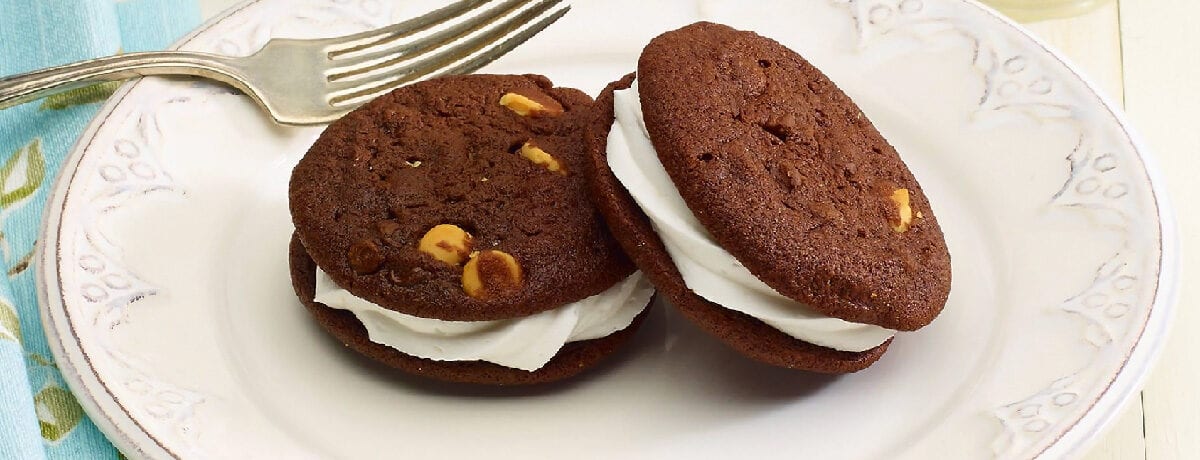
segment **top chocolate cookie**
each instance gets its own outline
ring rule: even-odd
[[[663,166],[691,211],[718,243],[773,289],[828,316],[900,330],[913,330],[930,323],[943,308],[950,289],[950,258],[939,226],[922,189],[892,146],[882,137],[856,105],[824,75],[796,53],[768,38],[713,23],[697,23],[655,38],[640,55],[637,77],[645,125]]]
[[[601,292],[632,273],[633,267],[604,227],[588,199],[584,180],[578,173],[585,163],[582,132],[592,100],[579,90],[555,87],[543,76],[472,75],[442,78],[403,87],[354,111],[328,127],[293,171],[290,184],[290,208],[298,236],[306,250],[335,283],[357,296],[402,313],[441,320],[476,321],[520,317],[551,309]]]

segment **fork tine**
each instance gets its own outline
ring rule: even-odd
[[[427,73],[437,68],[449,66],[460,60],[488,47],[509,34],[526,29],[531,21],[556,6],[560,5],[563,0],[539,0],[538,4],[510,17],[503,19],[484,32],[460,42],[431,48],[428,53],[428,57],[421,59],[409,59],[407,64],[380,73],[356,74],[354,78],[345,78],[329,83],[331,100],[342,100],[348,97],[356,97],[358,93],[369,90],[380,82],[403,79],[416,73]],[[540,21],[532,25],[541,27],[529,35],[531,36],[554,21]],[[411,77],[404,81],[412,81]],[[554,19],[561,16],[561,12]]]
[[[368,52],[338,59],[333,63],[337,66],[329,71],[329,80],[336,80],[382,68],[398,63],[412,57],[419,56],[433,50],[430,44],[451,43],[467,36],[474,32],[519,9],[534,0],[504,0],[499,7],[491,9],[484,15],[457,23],[445,29],[413,42],[400,46],[381,46],[383,42],[376,42],[359,50]]]
[[[507,39],[489,48],[485,46],[496,42],[490,39],[482,46],[476,47],[465,53],[459,53],[453,60],[460,60],[469,56],[469,58],[451,66],[443,68],[444,63],[424,64],[405,73],[386,78],[373,85],[363,85],[339,96],[331,97],[330,104],[336,106],[358,105],[399,86],[416,81],[446,75],[469,73],[482,67],[513,50],[555,22],[568,12],[572,8],[568,5],[534,23],[526,23],[514,33],[510,30],[500,36],[511,34]],[[482,48],[483,52],[470,56]],[[554,1],[555,5],[561,1]]]
[[[431,72],[422,77],[427,79],[447,75],[466,74],[475,71],[508,53],[528,40],[569,12],[571,6],[567,6],[562,9],[542,19],[530,27],[511,36],[495,46],[473,56],[453,66]]]
[[[329,55],[330,59],[349,53],[390,42],[403,37],[409,36],[470,12],[485,4],[489,0],[461,0],[428,13],[390,26],[336,38],[329,48]]]
[[[411,72],[422,65],[421,60],[432,60],[438,62],[443,66],[449,65],[469,53],[482,48],[498,40],[505,35],[518,29],[521,24],[529,22],[559,4],[563,0],[537,0],[533,5],[511,16],[477,17],[471,22],[480,22],[473,33],[484,31],[473,37],[468,34],[463,34],[464,40],[455,42],[430,40],[436,37],[428,37],[412,44],[420,49],[403,58],[396,59],[361,69],[342,71],[335,69],[336,74],[330,75],[330,89],[335,92],[348,90],[383,79],[395,78]]]

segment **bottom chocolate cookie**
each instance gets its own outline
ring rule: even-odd
[[[360,321],[349,311],[334,309],[313,301],[315,290],[316,265],[294,234],[289,249],[289,257],[293,287],[307,309],[321,327],[346,346],[359,353],[384,364],[413,374],[443,381],[495,385],[523,385],[553,382],[577,375],[594,366],[613,353],[632,336],[649,312],[648,307],[626,328],[602,338],[584,341],[568,343],[544,366],[531,372],[482,361],[435,361],[409,355],[387,346],[372,342]]]
[[[589,174],[595,203],[615,236],[630,257],[663,294],[690,320],[740,353],[758,361],[777,366],[823,373],[840,374],[865,369],[880,358],[891,343],[891,339],[876,347],[862,352],[846,352],[819,346],[796,339],[760,321],[742,313],[727,309],[706,300],[689,289],[649,220],[613,174],[607,162],[606,148],[608,132],[613,122],[613,91],[629,88],[634,78],[632,74],[608,86],[598,98],[592,132],[588,139],[592,170]]]

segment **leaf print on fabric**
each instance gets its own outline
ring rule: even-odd
[[[21,342],[21,332],[19,319],[13,306],[6,302],[0,301],[0,340],[10,340],[16,342]]]
[[[19,259],[16,263],[11,265],[12,268],[9,269],[7,273],[9,277],[12,277],[20,274],[26,270],[29,266],[36,251],[37,245],[37,240],[35,240],[33,245],[27,253]]]
[[[43,367],[54,367],[55,365],[52,359],[48,359],[44,356],[40,354],[36,353],[31,353],[29,356],[30,360],[36,364]]]
[[[35,138],[32,142],[14,152],[0,168],[0,208],[8,209],[32,196],[43,183],[46,171],[46,161],[42,151],[40,138]],[[15,178],[14,174],[18,173],[18,168],[21,174]]]
[[[70,90],[60,93],[54,94],[45,98],[39,107],[39,110],[61,110],[76,106],[102,102],[112,95],[120,86],[123,82],[115,81],[98,83]]]
[[[80,422],[84,413],[74,396],[64,388],[57,386],[47,386],[34,397],[36,411],[39,421],[42,437],[48,441],[53,442],[59,441],[72,431]]]

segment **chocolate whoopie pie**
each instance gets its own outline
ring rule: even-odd
[[[882,356],[897,330],[912,331],[927,325],[941,312],[951,288],[950,256],[928,199],[900,157],[853,102],[822,73],[793,51],[763,36],[711,23],[698,23],[655,37],[640,55],[637,72],[609,85],[599,97],[590,139],[591,163],[590,177],[595,199],[611,230],[634,261],[686,317],[739,352],[771,365],[828,373],[845,373],[864,369]]]
[[[579,373],[611,353],[634,332],[651,300],[653,289],[622,252],[591,203],[583,173],[591,98],[578,90],[555,87],[543,76],[474,75],[446,77],[402,87],[361,107],[329,126],[294,169],[290,184],[290,207],[296,230],[289,255],[296,294],[324,329],[353,350],[401,370],[442,380],[490,384],[523,384],[553,381]]]

